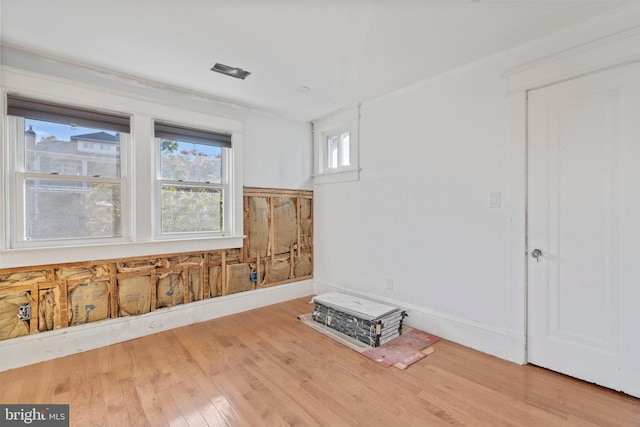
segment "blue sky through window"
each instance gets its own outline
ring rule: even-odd
[[[118,132],[101,129],[83,127],[57,123],[31,119],[25,119],[25,132],[31,126],[36,135],[36,141],[40,141],[44,138],[55,136],[58,141],[70,141],[72,136],[94,133],[103,131],[115,136]],[[202,144],[195,144],[188,142],[184,142],[178,141],[178,151],[185,150],[190,151],[195,148],[200,152],[213,157],[221,155],[221,148],[216,146],[210,146]]]
[[[40,141],[44,138],[55,136],[58,141],[70,141],[71,136],[93,133],[104,131],[112,135],[116,135],[117,132],[113,131],[108,131],[101,129],[90,128],[77,126],[78,127],[73,127],[67,124],[62,124],[44,121],[29,119],[25,119],[25,132],[31,126],[36,135],[36,141]]]
[[[206,144],[197,144],[189,142],[180,141],[176,141],[178,144],[178,152],[185,151],[197,150],[199,152],[207,155],[207,157],[213,157],[220,156],[222,152],[221,147],[205,145]]]

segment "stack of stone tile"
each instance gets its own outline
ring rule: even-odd
[[[339,292],[331,292],[313,297],[314,308],[312,315],[313,320],[325,325],[372,347],[376,347],[389,341],[398,336],[402,333],[402,325],[406,312],[397,307],[370,300],[365,298],[354,296]]]

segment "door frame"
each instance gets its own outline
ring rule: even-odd
[[[507,86],[509,167],[508,210],[508,236],[509,241],[508,262],[508,341],[505,355],[508,360],[521,364],[528,364],[527,353],[528,327],[527,323],[528,307],[528,281],[527,224],[528,206],[527,197],[528,173],[528,95],[530,91],[620,66],[640,61],[640,5],[635,3],[615,10],[583,25],[512,53],[500,59]]]

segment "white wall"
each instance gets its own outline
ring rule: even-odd
[[[361,108],[360,135],[360,182],[315,185],[315,274],[318,290],[333,286],[395,302],[410,309],[408,324],[419,324],[432,332],[504,357],[507,351],[508,307],[508,137],[506,82],[493,60],[485,60],[364,104]],[[500,192],[501,207],[489,208],[489,192]],[[393,291],[386,288],[388,278],[393,279]]]
[[[315,185],[315,292],[340,289],[400,305],[408,310],[407,323],[465,345],[520,363],[526,363],[527,272],[526,237],[526,91],[639,59],[640,4],[634,3],[618,10],[512,50],[444,74],[380,98],[362,104],[360,127],[360,182]],[[489,208],[489,192],[500,192],[501,207]],[[393,280],[393,290],[385,288],[389,279]]]
[[[311,125],[307,122],[298,122],[275,117],[251,113],[244,121],[244,186],[274,188],[303,189],[308,190],[312,189],[312,181],[311,177],[312,165]]]

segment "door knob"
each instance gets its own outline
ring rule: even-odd
[[[542,251],[539,249],[535,249],[531,252],[531,256],[539,262],[540,257],[544,256],[543,255]]]

